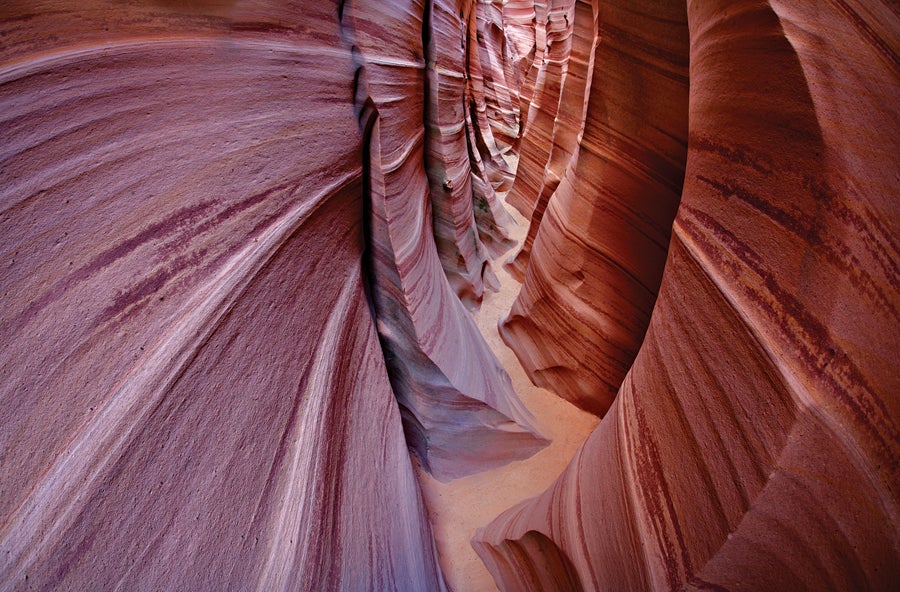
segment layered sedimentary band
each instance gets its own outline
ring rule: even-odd
[[[607,410],[636,354],[651,314],[663,269],[671,225],[678,203],[683,179],[687,137],[688,43],[684,6],[677,2],[601,3],[596,10],[581,2],[569,18],[578,34],[566,36],[566,52],[573,50],[571,74],[563,77],[551,59],[546,67],[540,103],[533,102],[522,141],[522,167],[510,196],[522,199],[519,209],[532,217],[526,254],[512,270],[525,278],[522,290],[501,328],[504,338],[516,352],[534,382],[555,391],[580,407],[601,415]],[[544,100],[559,104],[561,77],[568,114],[563,117],[545,115]],[[592,81],[585,109],[586,77]],[[586,115],[582,131],[574,118]],[[594,19],[599,17],[599,30],[594,29]],[[555,45],[548,42],[552,59]],[[551,188],[561,174],[555,193]],[[589,63],[594,71],[585,75]]]
[[[531,454],[545,443],[532,432],[503,370],[481,339],[441,270],[427,209],[423,133],[422,6],[393,4],[380,16],[337,3],[57,3],[36,14],[18,3],[0,9],[4,44],[0,61],[2,272],[0,418],[0,589],[372,589],[442,589],[444,585],[401,423],[405,423],[416,452],[440,477],[469,473]],[[408,168],[377,160],[360,125],[367,108],[360,87],[374,88],[373,66],[353,85],[362,59],[351,43],[364,35],[382,47],[394,42],[397,52],[365,58],[407,76],[386,79],[384,103],[397,99],[397,117],[381,104],[379,156],[418,155]],[[397,194],[387,229],[372,222],[377,208],[386,209],[378,181]],[[398,296],[399,308],[381,307],[385,293]],[[459,161],[466,163],[465,134],[458,137]],[[411,178],[423,191],[399,190]],[[399,406],[394,395],[418,397]],[[391,265],[399,270],[393,278],[380,272]],[[393,260],[373,265],[386,251]],[[409,38],[393,34],[407,26]]]
[[[416,478],[417,464],[443,482],[532,456],[547,444],[468,312],[494,283],[492,261],[514,246],[502,194],[529,222],[527,238],[507,267],[523,286],[499,330],[533,381],[603,419],[548,491],[506,511],[478,531],[473,543],[501,590],[894,590],[900,588],[900,364],[900,138],[900,11],[887,1],[667,0],[111,1],[5,2],[0,12],[0,590],[446,590],[431,525]]]
[[[689,144],[683,193],[656,305],[640,350],[605,418],[552,488],[542,496],[507,512],[479,533],[474,543],[503,589],[890,590],[898,585],[898,386],[898,257],[897,100],[898,96],[897,13],[887,5],[844,2],[814,7],[784,2],[688,3],[690,50]],[[529,270],[542,263],[541,239],[567,233],[578,221],[569,218],[547,225],[560,189],[540,226]],[[617,149],[622,166],[662,170],[654,157]],[[616,10],[600,3],[601,37],[596,60],[603,59],[603,18]],[[611,197],[601,187],[592,203],[603,209]],[[519,312],[538,332],[545,328],[527,309]],[[583,163],[589,136],[586,130],[578,166]],[[589,109],[587,126],[602,113]]]
[[[413,453],[440,479],[450,479],[533,454],[547,443],[530,427],[531,417],[514,393],[508,375],[493,355],[444,274],[432,228],[430,189],[425,169],[422,94],[424,73],[422,61],[409,60],[410,51],[421,57],[421,20],[398,25],[390,5],[372,5],[360,2],[346,5],[343,18],[353,32],[354,51],[358,55],[357,104],[364,105],[359,116],[366,131],[368,224],[370,229],[369,256],[373,300],[379,331]],[[422,20],[426,14],[426,6],[412,4],[413,15]],[[379,33],[392,29],[391,43],[386,43]]]

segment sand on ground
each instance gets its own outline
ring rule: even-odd
[[[569,462],[580,445],[599,422],[597,417],[581,410],[547,390],[533,386],[515,355],[502,341],[497,330],[498,321],[507,314],[519,292],[520,284],[502,268],[503,261],[517,251],[517,246],[492,264],[501,283],[497,293],[486,292],[480,309],[472,313],[483,336],[511,377],[514,389],[535,418],[535,427],[552,443],[533,457],[444,484],[434,479],[417,466],[417,472],[432,525],[441,565],[447,583],[454,592],[485,592],[498,590],[491,576],[470,544],[476,530],[487,524],[503,511],[524,500],[538,495],[548,488]],[[509,208],[519,225],[509,231],[520,245],[527,231],[527,221],[516,212]]]

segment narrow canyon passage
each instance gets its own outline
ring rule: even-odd
[[[417,591],[899,590],[900,573],[900,8],[888,0],[166,0],[5,0],[0,12],[0,591]]]
[[[499,285],[497,292],[487,292],[481,305],[473,314],[480,331],[511,377],[514,389],[528,409],[538,418],[540,432],[552,441],[549,446],[530,458],[444,484],[432,478],[424,471],[418,471],[426,506],[432,523],[440,561],[447,583],[455,590],[489,591],[497,589],[493,579],[471,545],[477,529],[486,525],[502,511],[547,489],[574,455],[576,450],[599,422],[598,418],[532,384],[512,351],[502,341],[497,330],[498,322],[507,314],[520,286],[503,268],[497,270]],[[521,245],[527,228],[527,220],[513,212],[519,225],[511,229],[510,238]]]

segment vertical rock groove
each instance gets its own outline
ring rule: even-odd
[[[423,166],[425,145],[423,131],[414,119],[423,114],[425,97],[412,91],[422,85],[425,63],[401,59],[411,50],[408,44],[384,47],[382,38],[370,38],[369,24],[393,19],[387,8],[351,2],[344,12],[355,39],[363,65],[357,100],[371,101],[379,113],[367,143],[372,231],[370,239],[375,282],[372,291],[379,333],[412,450],[422,463],[440,479],[453,478],[533,454],[547,443],[530,428],[530,416],[513,391],[508,377],[484,342],[459,299],[455,297],[440,264],[430,216],[429,183]],[[419,31],[420,21],[407,24],[411,40]],[[418,41],[412,43],[412,56],[423,56]],[[395,88],[402,85],[408,91],[398,98]],[[414,5],[422,19],[424,6]],[[468,213],[472,219],[470,189]]]
[[[550,22],[567,35],[556,42],[552,28],[548,37],[547,66],[538,79],[544,90],[529,112],[529,123],[522,140],[522,166],[531,170],[530,177],[518,177],[512,192],[525,204],[517,207],[532,216],[530,255],[526,269],[522,258],[513,269],[524,275],[523,288],[501,329],[505,340],[514,349],[535,383],[553,390],[584,409],[602,415],[609,406],[637,352],[652,311],[662,273],[671,226],[680,197],[687,146],[688,36],[684,5],[674,0],[651,3],[603,2],[598,4],[599,34],[595,53],[592,44],[593,16],[584,4],[571,16],[575,3],[569,0],[565,14],[551,12]],[[556,117],[561,94],[571,86],[571,94],[563,96],[567,106],[587,115],[583,131],[574,131],[565,117]],[[551,147],[563,161],[581,134],[575,162],[565,171],[550,159]],[[586,107],[582,107],[585,62],[594,64]],[[558,61],[573,63],[573,75],[562,76]],[[565,172],[555,191],[541,186]],[[526,167],[526,156],[537,161]],[[578,53],[566,59],[572,46]],[[577,43],[571,46],[574,29]]]
[[[366,97],[367,79],[351,83],[374,36],[366,26],[348,30],[342,21],[367,22],[352,3],[60,3],[37,15],[16,3],[0,10],[4,44],[0,54],[0,98],[3,135],[0,210],[3,352],[0,356],[0,589],[46,589],[375,590],[444,589],[444,584],[400,421],[433,408],[432,397],[452,390],[455,404],[426,417],[416,451],[440,476],[466,473],[532,454],[543,442],[515,420],[524,416],[506,378],[442,276],[433,242],[427,264],[404,259],[402,273],[416,275],[412,304],[400,291],[401,310],[378,309],[380,295],[404,288],[378,268],[373,178],[357,122],[363,122],[366,147],[382,129],[385,108]],[[414,379],[424,400],[398,408],[389,373],[394,352],[379,345],[378,336],[413,352]],[[459,326],[450,352],[465,351],[466,359],[439,369],[426,355],[446,346],[430,327]],[[415,344],[384,333],[390,312],[416,318]],[[409,47],[421,51],[420,23],[388,11],[378,38],[405,22],[416,33]],[[413,81],[421,83],[422,63],[409,56]],[[419,154],[415,175],[425,181],[421,145],[409,144]],[[422,105],[421,89],[402,89],[415,105]],[[452,452],[481,444],[477,457]],[[401,135],[388,146],[407,147]]]

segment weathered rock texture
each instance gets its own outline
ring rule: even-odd
[[[497,257],[514,246],[509,233],[515,223],[501,202],[496,192],[508,190],[515,175],[503,155],[510,147],[501,145],[503,140],[498,138],[493,123],[513,113],[511,85],[515,85],[514,74],[506,65],[510,63],[505,57],[508,51],[502,31],[502,16],[496,1],[492,3],[476,3],[469,12],[466,45],[466,68],[467,86],[464,115],[466,121],[469,156],[472,172],[472,196],[475,218],[480,238],[492,257]],[[489,99],[492,104],[489,115]]]
[[[433,212],[436,244],[443,268],[458,296],[465,302],[481,302],[485,285],[495,289],[497,282],[489,263],[489,255],[498,256],[513,246],[506,227],[514,223],[497,196],[495,189],[503,189],[512,180],[512,174],[497,145],[490,122],[486,97],[510,97],[505,85],[505,73],[496,66],[502,64],[503,38],[490,29],[483,49],[479,47],[479,34],[484,41],[486,26],[478,14],[497,15],[490,4],[474,4],[468,0],[435,0],[425,7],[423,30],[427,32],[424,49],[427,56],[425,118],[426,162]],[[484,76],[483,60],[487,66],[488,77]],[[491,114],[497,114],[501,108],[495,106]]]
[[[360,115],[365,131],[369,237],[370,251],[366,259],[372,283],[372,300],[392,382],[403,413],[407,437],[418,458],[440,479],[453,478],[533,454],[547,443],[530,428],[528,412],[516,397],[507,374],[499,365],[443,273],[432,225],[429,179],[424,168],[425,156],[423,101],[424,78],[421,30],[429,7],[414,2],[408,9],[409,22],[396,21],[396,6],[378,3],[354,2],[345,6],[344,15],[360,63],[356,79],[357,104],[362,106]],[[465,208],[471,238],[475,237],[472,221],[471,193],[457,196],[470,202]],[[383,31],[391,31],[391,43],[385,43]],[[447,220],[434,221],[436,229]]]
[[[54,0],[2,3],[0,21],[0,590],[445,590],[409,452],[442,481],[530,456],[545,444],[459,298],[478,302],[491,279],[490,259],[511,247],[500,191],[531,221],[528,239],[509,267],[524,280],[522,290],[501,330],[534,380],[604,419],[548,492],[506,512],[479,532],[474,544],[504,590],[895,590],[900,588],[900,430],[900,272],[900,138],[900,15],[892,3],[859,1],[715,0],[393,0],[297,1]]]
[[[576,33],[549,45],[546,74],[541,74],[524,133],[520,171],[510,196],[521,211],[533,219],[528,238],[511,271],[524,277],[523,289],[501,329],[505,340],[513,347],[535,383],[555,391],[584,409],[601,414],[608,408],[636,354],[651,314],[663,268],[671,225],[680,196],[686,151],[688,83],[688,44],[684,5],[673,2],[639,3],[606,3],[600,6],[598,44],[595,11],[589,4],[568,2],[574,9],[549,22],[570,22]],[[566,116],[555,117],[562,96],[566,103]],[[585,113],[585,88],[591,80],[590,92]],[[560,68],[554,60],[573,67]],[[534,256],[527,262],[534,241]]]
[[[466,120],[467,58],[468,24],[459,0],[432,0],[425,10],[426,21],[421,29],[434,33],[427,36],[424,48],[427,56],[425,126],[426,148],[426,166],[430,188],[437,248],[443,266],[458,296],[473,301],[480,301],[483,295],[482,271],[488,264],[488,254],[477,232],[474,213],[472,171],[470,165],[468,128]]]
[[[476,84],[483,78],[484,93],[482,99],[485,118],[498,149],[507,155],[520,134],[518,94],[520,79],[517,67],[517,49],[506,35],[506,11],[510,3],[503,4],[501,0],[476,3],[475,43],[470,35],[470,51],[477,51],[477,57],[470,53],[469,75]],[[508,182],[512,181],[513,175],[511,171],[504,171],[509,173]],[[500,188],[506,192],[509,188],[505,185]],[[483,109],[479,103],[479,112]]]
[[[424,156],[423,103],[426,99],[421,2],[94,2],[4,4],[0,11],[0,168],[0,460],[0,589],[130,590],[443,589],[443,583],[400,420],[417,455],[443,479],[530,455],[544,443],[532,431],[506,377],[443,276],[433,236]],[[465,133],[453,137],[463,177],[467,175]]]
[[[644,341],[605,418],[555,485],[540,497],[508,511],[478,534],[475,545],[504,590],[617,590],[676,589],[719,590],[893,590],[900,586],[898,523],[900,375],[898,366],[900,293],[897,156],[900,152],[898,17],[895,7],[882,3],[688,2],[649,2],[601,2],[591,102],[575,175],[563,180],[540,225],[522,292],[505,333],[534,370],[559,365],[544,380],[581,404],[605,411],[637,345]],[[676,211],[681,167],[686,167],[683,193],[652,318],[643,336],[667,244],[665,219]],[[618,366],[604,378],[605,365],[581,367],[604,341]],[[686,53],[689,34],[690,107],[684,105]],[[581,286],[593,286],[593,299],[579,297]],[[590,198],[582,187],[596,182]]]
[[[552,137],[546,140],[549,144],[539,190],[520,188],[520,199],[528,205],[522,212],[531,215],[527,235],[520,249],[506,267],[519,281],[523,281],[530,257],[531,249],[550,199],[556,192],[562,179],[577,162],[586,120],[587,96],[591,86],[595,50],[598,39],[597,30],[597,5],[591,2],[578,1],[573,4],[573,10],[565,15],[566,23],[571,19],[572,32],[571,37],[564,37],[565,56],[564,66],[559,74],[561,87],[558,111],[550,130],[546,130],[547,124],[533,126],[533,135],[551,133]]]

